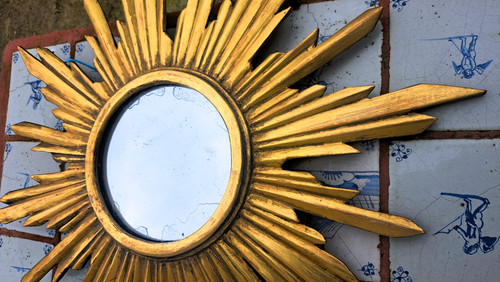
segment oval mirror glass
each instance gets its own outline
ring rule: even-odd
[[[146,90],[136,95],[122,107],[111,122],[101,154],[101,187],[109,209],[116,221],[131,234],[153,241],[171,241],[180,240],[192,234],[206,223],[219,205],[228,183],[231,171],[231,149],[227,128],[220,114],[211,102],[198,92],[187,87],[166,85]]]

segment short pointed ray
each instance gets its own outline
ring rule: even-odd
[[[92,255],[91,262],[91,266],[84,279],[83,282],[87,282],[94,281],[94,279],[99,269],[99,267],[104,261],[108,254],[108,253],[112,251],[115,245],[111,241],[108,236],[106,236],[95,249]]]
[[[248,199],[248,203],[256,207],[266,211],[292,222],[300,222],[294,210],[289,206],[278,201],[273,200],[266,197],[258,196],[260,195],[251,194]]]
[[[206,250],[207,255],[210,260],[212,261],[212,265],[214,265],[217,272],[220,277],[221,277],[222,281],[228,281],[233,280],[233,279],[227,267],[218,255],[217,255],[211,248]]]
[[[318,144],[330,141],[352,142],[393,137],[413,135],[421,133],[435,122],[436,118],[425,115],[412,113],[411,114],[363,123],[356,125],[346,126],[334,129],[321,131],[297,136],[287,137],[273,141],[260,143],[256,144],[256,148],[267,149],[293,146]]]
[[[85,150],[82,148],[67,147],[54,145],[46,143],[41,143],[33,148],[32,151],[46,152],[51,153],[64,154],[81,155],[81,156],[85,155]]]
[[[341,281],[341,278],[336,275],[341,275],[346,278],[351,277],[349,280],[355,280],[353,276],[346,267],[347,273],[336,273],[330,272],[322,266],[312,261],[307,257],[305,257],[293,248],[259,228],[249,221],[242,220],[234,224],[241,230],[261,247],[275,257],[279,257],[280,261],[287,266],[300,277],[306,277],[314,281]],[[320,251],[317,247],[316,251]]]
[[[84,250],[80,253],[72,264],[72,269],[79,270],[83,269],[83,268],[86,264],[94,251],[95,250],[103,243],[104,243],[109,240],[109,237],[104,233],[106,232],[101,231],[87,246]]]
[[[79,117],[78,115],[73,115],[71,111],[62,110],[61,108],[57,108],[52,111],[52,112],[56,118],[62,120],[66,123],[73,124],[81,127],[87,129],[91,129],[92,119]],[[42,93],[46,94],[42,88]]]
[[[36,181],[41,184],[46,184],[59,182],[63,182],[66,180],[70,180],[75,179],[82,180],[85,174],[85,170],[83,168],[81,169],[68,170],[61,172],[51,173],[38,175],[34,175],[30,176]]]
[[[111,266],[114,257],[118,249],[119,248],[117,244],[113,244],[109,251],[105,254],[105,256],[103,260],[100,264],[96,265],[95,264],[91,264],[91,269],[90,267],[89,272],[95,272],[94,276],[92,280],[95,281],[108,281],[110,280],[105,280],[106,274],[109,273],[108,271]]]
[[[233,265],[234,269],[233,271],[239,272],[244,281],[258,281],[259,279],[252,269],[248,265],[237,252],[233,247],[229,245],[225,242],[221,240],[217,245],[219,251],[224,253],[226,258],[228,258],[228,261]]]
[[[126,256],[127,251],[124,251],[122,247],[117,247],[116,251],[112,257],[108,267],[106,268],[102,268],[104,272],[103,282],[104,281],[121,281],[117,279],[121,273],[119,271],[123,263]]]
[[[84,211],[88,208],[91,207],[89,202],[88,200],[86,201],[81,201],[52,217],[47,225],[48,230],[49,229],[57,229],[61,227],[66,223],[68,222],[78,214]]]
[[[54,110],[53,112],[59,111],[63,111],[69,114],[59,119],[64,120],[68,119],[76,123],[87,127],[92,124],[95,118],[95,114],[91,111],[81,109],[73,103],[71,99],[67,100],[61,93],[51,87],[43,88],[41,90],[46,100],[54,104],[60,108]],[[70,116],[72,117],[65,117]]]
[[[140,44],[140,40],[137,34],[138,31],[137,22],[135,15],[135,11],[134,4],[132,0],[122,0],[122,4],[124,12],[126,22],[126,26],[124,26],[124,32],[130,40],[125,40],[127,46],[131,53],[131,58],[134,58],[135,64],[133,61],[132,63],[138,71],[138,72],[146,70],[146,63],[142,59],[142,52]]]
[[[137,42],[138,42],[140,53],[139,59],[140,59],[145,68],[144,70],[150,70],[152,66],[152,63],[148,38],[146,13],[145,9],[145,5],[144,1],[139,1],[133,0],[131,4],[134,8],[134,25],[136,26],[137,32],[136,34],[138,38]]]
[[[206,29],[204,30],[203,35],[200,41],[200,43],[197,49],[192,67],[194,69],[200,69],[201,67],[202,59],[205,52],[208,46],[210,40],[214,31],[215,23],[217,22],[213,21],[212,21]]]
[[[208,0],[204,1],[199,1],[194,20],[193,26],[190,32],[189,44],[187,45],[187,49],[185,58],[184,63],[184,67],[188,67],[192,65],[197,52],[202,53],[202,50],[198,50],[198,47],[204,33],[205,27],[213,4],[213,0]]]
[[[304,257],[309,259],[332,273],[334,273],[344,279],[353,279],[352,275],[346,265],[339,260],[324,251],[317,248],[313,243],[305,241],[305,240],[296,234],[291,233],[280,225],[276,226],[271,222],[267,221],[253,213],[244,212],[243,215],[246,219],[254,224],[263,231],[268,229],[268,234],[285,243],[300,253],[304,255]],[[323,240],[324,240],[321,234],[319,234]]]
[[[159,30],[158,25],[162,25],[163,23],[158,21],[157,17],[158,13],[157,1],[145,1],[144,7],[145,9],[145,13],[147,28],[147,38],[149,42],[149,50],[151,61],[151,68],[160,67],[160,61],[159,50],[160,46],[159,37]]]
[[[40,140],[40,141],[48,143],[55,145],[66,146],[70,146],[81,147],[86,146],[87,138],[84,136],[71,134],[63,132],[47,127],[27,122],[22,122],[15,125],[12,125],[11,128],[16,134],[22,136]]]
[[[166,33],[164,29],[165,19],[165,15],[166,11],[164,6],[165,2],[164,0],[157,0],[157,8],[158,6],[157,13],[158,28],[159,42],[159,46],[160,65],[164,66],[169,65],[172,55],[172,45],[173,43],[170,37]]]
[[[182,24],[181,28],[177,29],[177,33],[180,33],[179,42],[179,46],[175,64],[179,66],[182,66],[185,60],[187,50],[190,42],[189,41],[191,37],[191,33],[193,28],[197,10],[198,6],[198,0],[188,0],[186,8],[183,11]]]
[[[263,194],[285,202],[301,210],[342,223],[370,231],[384,236],[399,237],[423,234],[423,230],[410,220],[408,219],[393,215],[366,210],[348,205],[338,200],[308,193],[303,193],[289,189],[263,185],[256,183],[252,188]]]
[[[232,246],[239,251],[244,258],[253,266],[266,281],[296,281],[300,279],[273,256],[259,246],[251,239],[245,235],[246,234],[235,227],[234,232],[228,232],[228,240]]]
[[[217,254],[219,258],[224,264],[224,266],[228,271],[235,281],[255,281],[255,279],[251,279],[254,277],[253,272],[250,273],[252,274],[244,273],[239,269],[237,267],[234,263],[234,257],[230,256],[227,255],[225,251],[221,248],[221,245],[225,245],[224,241],[219,241],[221,242],[216,243],[211,249]]]
[[[85,160],[85,156],[66,155],[64,154],[57,154],[53,153],[52,156],[55,161],[59,163],[71,163],[82,162],[82,164]]]
[[[326,242],[323,236],[317,231],[304,225],[287,221],[280,218],[272,214],[262,210],[255,207],[249,206],[247,210],[251,212],[252,215],[250,217],[256,216],[258,222],[264,221],[268,223],[265,224],[278,225],[289,233],[299,237],[307,241],[311,244],[325,244]]]
[[[132,70],[132,74],[135,75],[139,74],[140,71],[139,66],[137,63],[137,60],[132,41],[128,28],[127,29],[126,24],[120,21],[116,21],[116,23],[117,29],[121,39],[120,43],[122,44],[124,52],[124,54],[130,65]]]
[[[59,229],[60,232],[68,233],[80,223],[84,218],[90,214],[94,214],[94,212],[91,206],[86,206],[88,207],[85,207],[75,216],[68,222],[61,227]]]
[[[382,8],[374,8],[366,11],[348,24],[321,44],[314,48],[311,48],[305,52],[291,59],[289,63],[285,64],[264,83],[256,92],[252,92],[252,96],[245,103],[254,104],[259,102],[278,93],[291,85],[326,63],[341,53],[364,37],[373,30],[381,14]]]
[[[172,65],[174,65],[174,66],[178,64],[178,60],[179,50],[181,39],[181,32],[183,28],[184,18],[185,14],[185,10],[182,10],[180,14],[177,21],[177,25],[176,32],[173,44],[172,61]]]
[[[346,88],[326,96],[317,99],[293,109],[291,109],[285,113],[272,118],[256,125],[254,129],[257,132],[276,127],[284,124],[303,119],[310,116],[345,105],[355,102],[367,97],[374,87],[375,86],[362,86],[360,87],[352,87]]]
[[[281,166],[285,161],[289,159],[321,156],[328,155],[338,155],[359,153],[360,151],[348,145],[338,142],[335,143],[329,143],[320,145],[306,146],[288,149],[282,149],[270,151],[263,151],[255,153],[255,162],[263,165],[276,166]]]
[[[213,263],[208,257],[206,253],[207,252],[201,252],[199,256],[200,264],[203,269],[204,270],[207,277],[207,281],[220,281],[221,279],[217,271],[215,270],[217,269],[213,264]],[[166,281],[168,280],[166,279],[161,281],[161,282]],[[168,274],[167,276],[166,274],[166,278],[169,278]]]
[[[52,251],[43,258],[25,275],[21,281],[25,282],[30,281],[38,281],[43,278],[48,271],[49,271],[66,256],[70,253],[72,249],[80,243],[82,239],[95,229],[97,224],[97,218],[90,215],[86,217],[75,231],[71,233],[63,240],[52,249]]]
[[[285,125],[256,136],[255,141],[259,142],[269,140],[311,132],[325,130],[346,125],[398,115],[405,114],[413,110],[429,107],[459,99],[482,95],[486,91],[474,89],[449,86],[421,84],[370,99],[365,99],[353,104],[320,113]]]
[[[68,197],[62,201],[51,207],[47,208],[28,217],[28,218],[23,225],[26,226],[39,226],[43,224],[69,208],[75,204],[80,203],[88,203],[88,197],[86,193],[80,193]]]
[[[212,34],[206,49],[203,51],[203,55],[202,60],[199,68],[205,71],[207,67],[213,54],[213,50],[215,47],[222,29],[225,25],[227,19],[232,7],[231,0],[226,0],[220,5],[219,11],[213,30]]]
[[[62,125],[65,131],[72,134],[79,135],[90,135],[90,133],[91,131],[82,127],[74,125],[67,123],[63,123]]]

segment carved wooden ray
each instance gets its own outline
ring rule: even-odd
[[[303,42],[288,52],[271,54],[258,66],[252,67],[252,58],[288,13],[289,9],[279,10],[285,0],[225,0],[220,6],[216,20],[209,22],[209,15],[213,4],[212,0],[189,0],[187,6],[179,16],[175,38],[170,38],[165,31],[164,0],[122,0],[126,20],[116,22],[121,41],[115,41],[101,8],[96,0],[85,0],[84,5],[98,36],[86,38],[96,54],[94,64],[104,81],[94,83],[73,63],[67,65],[46,49],[38,49],[40,61],[20,47],[20,52],[29,72],[47,84],[43,92],[46,99],[57,106],[53,114],[63,121],[64,132],[25,122],[10,127],[16,134],[42,141],[33,150],[52,153],[55,161],[72,163],[65,172],[32,176],[41,184],[5,194],[0,200],[10,205],[0,210],[0,222],[7,223],[29,215],[25,225],[32,226],[48,222],[48,227],[70,234],[24,276],[23,281],[37,281],[55,266],[54,280],[59,280],[67,269],[81,269],[89,259],[92,265],[84,281],[117,281],[228,280],[315,280],[320,281],[357,280],[342,262],[315,246],[326,242],[321,234],[299,222],[294,209],[300,210],[387,236],[411,236],[425,232],[410,220],[398,216],[361,209],[346,204],[358,191],[323,186],[309,173],[283,170],[282,165],[287,159],[359,153],[347,142],[418,134],[430,126],[436,118],[411,111],[464,98],[482,95],[485,91],[448,86],[418,85],[374,98],[366,98],[374,86],[350,87],[323,97],[325,86],[315,85],[301,91],[291,88],[293,84],[344,51],[373,30],[381,13],[381,7],[366,11],[324,42],[317,46],[318,30],[314,30]],[[88,151],[90,138],[98,125],[96,121],[113,97],[132,84],[139,84],[146,75],[160,70],[173,70],[185,73],[187,78],[199,77],[228,93],[247,124],[248,145],[253,161],[248,169],[248,179],[242,204],[233,209],[228,225],[203,247],[179,256],[155,257],[134,252],[119,243],[98,216],[95,204],[89,198]]]

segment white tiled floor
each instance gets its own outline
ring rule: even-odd
[[[390,175],[391,179],[389,208],[390,212],[410,218],[425,230],[427,234],[410,238],[391,238],[390,246],[391,269],[398,275],[397,268],[401,267],[408,272],[413,281],[496,281],[500,273],[498,266],[500,259],[500,245],[491,247],[500,235],[500,225],[496,224],[500,210],[500,144],[499,140],[427,140],[402,142],[411,152],[406,158],[398,162],[395,156],[390,160]],[[467,199],[471,200],[470,216],[465,215]],[[468,231],[474,236],[461,237],[460,230]],[[478,209],[485,202],[487,198],[490,204]],[[472,223],[467,226],[466,219]],[[476,242],[478,248],[473,246]],[[478,237],[482,238],[478,243]]]

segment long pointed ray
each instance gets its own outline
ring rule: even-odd
[[[38,262],[22,279],[23,282],[32,281],[38,281],[44,277],[48,271],[49,271],[67,255],[69,254],[74,247],[80,244],[82,239],[90,233],[97,228],[99,228],[97,222],[97,217],[88,215],[88,217],[84,219],[80,225],[74,232],[70,233],[67,237],[54,247],[52,251]]]
[[[91,101],[92,98],[87,97],[78,90],[71,86],[76,83],[74,78],[69,73],[67,78],[64,75],[64,71],[70,72],[67,66],[59,70],[54,68],[47,62],[41,62],[21,47],[18,48],[25,64],[29,72],[34,76],[45,82],[50,88],[59,93],[64,93],[67,99],[73,103],[79,108],[92,114],[96,114],[99,108],[95,102]],[[47,58],[53,56],[46,54],[43,49],[38,49],[39,53],[45,54]],[[50,62],[53,63],[52,59]]]
[[[247,202],[251,205],[266,211],[280,217],[292,222],[300,222],[294,210],[289,206],[278,201],[273,200],[266,197],[258,196],[260,195],[251,194],[249,197]]]
[[[69,196],[63,201],[49,208],[43,210],[28,217],[28,218],[23,225],[26,226],[39,226],[53,218],[73,205],[79,203],[83,203],[85,204],[89,202],[87,194],[84,192]]]
[[[149,42],[149,52],[151,60],[151,67],[154,68],[160,66],[160,61],[159,50],[160,46],[159,37],[159,30],[158,25],[163,25],[163,22],[159,22],[157,18],[158,12],[157,1],[145,1],[144,7],[145,11],[145,16],[146,20],[145,20],[147,27],[147,38]]]
[[[112,243],[110,238],[108,236],[104,236],[106,237],[97,245],[93,251],[91,261],[91,266],[85,277],[83,281],[85,282],[89,282],[94,281],[94,278],[96,275],[100,265],[101,265],[109,252],[114,248],[114,244]]]
[[[86,264],[94,251],[99,249],[99,247],[103,244],[109,243],[110,239],[110,237],[106,235],[107,234],[103,231],[96,236],[94,240],[92,240],[84,250],[78,255],[76,259],[73,263],[72,265],[72,269],[79,270],[83,269],[83,268]]]
[[[280,12],[268,20],[266,19],[268,22],[262,30],[258,25],[259,30],[254,32],[250,31],[250,33],[243,38],[243,42],[239,44],[236,50],[231,55],[231,56],[219,75],[227,86],[228,88],[232,88],[246,74],[251,71],[251,67],[250,62],[260,48],[269,37],[271,34],[285,18],[291,9],[291,7]],[[255,23],[253,23],[252,28],[256,27]]]
[[[177,29],[177,33],[180,33],[179,40],[179,47],[177,50],[176,62],[175,60],[174,65],[182,66],[185,60],[186,54],[191,36],[192,28],[193,28],[197,10],[199,4],[197,0],[188,0],[186,8],[183,11],[182,23],[182,27]]]
[[[225,25],[232,7],[231,0],[226,0],[220,5],[219,12],[217,18],[214,22],[215,22],[212,34],[206,49],[203,51],[203,55],[201,63],[199,68],[202,70],[206,70],[207,66],[210,62],[210,58],[213,56],[213,52],[212,52],[215,47],[222,29]]]
[[[120,36],[121,40],[119,44],[122,46],[123,50],[123,55],[126,59],[131,68],[132,73],[131,74],[135,76],[139,73],[139,67],[137,63],[137,60],[132,44],[129,31],[125,24],[125,23],[122,22],[118,20],[116,23],[117,29]]]
[[[148,38],[147,23],[145,5],[144,1],[133,0],[133,4],[135,13],[135,24],[137,29],[138,43],[140,47],[141,56],[139,57],[145,66],[146,70],[151,69],[152,65],[150,50],[150,46]]]
[[[253,128],[256,132],[265,130],[308,117],[332,109],[355,102],[367,97],[374,87],[375,86],[363,86],[359,87],[349,87],[336,92],[324,97],[319,98],[287,112],[258,124]]]
[[[93,276],[92,281],[106,281],[105,278],[107,271],[112,263],[112,259],[117,251],[119,247],[115,244],[114,243],[106,253],[101,263],[97,264],[91,264],[91,268],[89,269],[89,273]],[[84,281],[87,280],[87,274]]]
[[[160,65],[164,66],[169,65],[172,55],[172,41],[166,33],[164,29],[165,19],[165,15],[166,11],[164,5],[164,0],[157,0],[157,18],[158,24],[159,46]]]
[[[255,153],[255,162],[263,165],[274,166],[278,166],[282,165],[285,161],[289,159],[321,156],[328,155],[338,155],[358,153],[360,151],[348,145],[338,142],[336,143],[329,143],[320,145],[306,146],[288,149],[282,149],[270,151],[263,151]]]
[[[270,55],[263,64],[266,63],[270,66],[264,69],[259,66],[254,72],[250,73],[236,85],[233,92],[236,98],[241,102],[250,97],[250,95],[256,92],[260,86],[264,84],[268,80],[276,73],[286,66],[295,58],[308,50],[313,48],[316,44],[319,32],[317,28],[298,45],[290,51],[283,55],[278,57],[272,64],[267,60],[275,55]],[[245,106],[246,103],[242,104]]]
[[[77,215],[83,212],[89,208],[90,207],[91,207],[90,203],[87,199],[87,201],[83,201],[79,202],[56,215],[52,217],[47,225],[48,230],[49,229],[57,229],[61,227],[66,223],[67,223]]]
[[[127,251],[124,251],[122,247],[117,247],[115,252],[111,258],[109,265],[106,268],[102,267],[100,268],[103,270],[104,274],[102,281],[121,281],[116,279],[122,274],[119,271],[119,270],[124,262],[124,259],[126,256]],[[149,280],[144,280],[147,281]]]
[[[200,265],[203,269],[207,277],[207,281],[221,281],[221,278],[218,273],[216,268],[213,263],[209,258],[206,252],[203,252],[199,254]],[[166,270],[167,274],[165,278],[165,280],[161,280],[160,282],[164,282],[168,281],[168,278],[170,278],[167,271]]]
[[[433,124],[436,118],[430,116],[419,114],[411,114],[402,116],[395,117],[349,126],[342,127],[330,130],[326,130],[297,136],[287,137],[273,141],[261,143],[257,143],[255,149],[266,149],[277,148],[301,145],[306,145],[319,144],[330,141],[350,142],[385,138],[405,136],[419,134]]]
[[[291,205],[298,209],[342,223],[363,229],[386,236],[397,237],[409,236],[423,234],[423,230],[410,220],[408,219],[393,215],[366,210],[348,205],[339,200],[309,193],[300,192],[274,186],[255,183],[252,188],[263,194]]]
[[[68,119],[75,123],[84,127],[90,127],[94,120],[95,114],[87,110],[81,110],[78,106],[73,103],[71,99],[66,100],[62,94],[56,90],[55,90],[50,87],[42,88],[41,90],[46,100],[54,104],[60,108],[54,110],[53,112],[64,112],[64,113],[61,119],[64,120]]]
[[[177,25],[176,32],[173,44],[172,61],[172,65],[177,65],[178,63],[179,48],[181,40],[181,36],[182,26],[184,22],[185,10],[182,10],[180,14],[177,21]]]
[[[343,280],[355,280],[353,276],[344,265],[345,271],[337,271],[337,273],[327,270],[324,266],[312,261],[309,257],[305,256],[295,249],[281,240],[273,236],[255,225],[249,221],[245,220],[241,220],[235,223],[236,227],[241,230],[261,247],[272,255],[272,256],[279,257],[281,262],[288,267],[300,277],[306,277],[312,281],[341,281],[342,278],[346,278]],[[321,252],[321,249],[315,248],[315,252]]]
[[[94,214],[92,207],[88,206],[90,207],[85,208],[78,214],[74,217],[67,223],[60,228],[59,229],[60,232],[68,233],[80,223],[84,218],[90,214]]]
[[[41,184],[48,184],[58,182],[66,180],[77,179],[82,180],[85,174],[85,170],[82,168],[83,169],[68,170],[61,172],[51,173],[38,175],[34,175],[30,176],[36,181]]]
[[[241,254],[259,273],[267,281],[297,281],[301,279],[298,277],[287,268],[274,257],[260,247],[251,239],[245,235],[245,233],[237,229],[233,229],[235,232],[228,232],[227,237],[230,244],[241,253]]]
[[[46,143],[42,143],[32,148],[32,151],[47,152],[49,153],[64,154],[79,155],[84,156],[85,154],[85,149],[80,147],[81,148],[67,147],[54,145]]]
[[[79,193],[84,190],[85,186],[83,183],[79,185],[69,186],[69,187],[40,195],[32,197],[26,200],[7,207],[1,209],[0,218],[0,223],[8,223],[18,219],[42,210],[48,209],[58,204],[69,197]]]
[[[99,4],[96,0],[84,0],[84,6],[93,25],[100,43],[100,46],[105,55],[105,58],[99,58],[102,64],[106,57],[112,69],[112,73],[116,74],[121,84],[125,83],[132,75],[131,71],[123,58],[118,55],[116,44],[103,12]]]
[[[305,52],[294,58],[275,73],[254,93],[248,99],[247,103],[253,104],[261,101],[276,94],[326,63],[338,55],[371,32],[374,28],[381,14],[382,8],[376,8],[366,11],[321,44],[314,48],[311,48]],[[241,94],[246,96],[248,91]]]
[[[57,265],[56,270],[53,275],[53,281],[57,281],[64,273],[68,269],[76,262],[80,255],[91,243],[95,241],[96,237],[100,237],[99,236],[102,232],[103,228],[96,223],[93,228],[89,232],[77,245],[73,247],[70,251]]]
[[[11,128],[16,134],[22,136],[40,140],[40,141],[56,145],[65,146],[70,146],[81,147],[85,146],[88,138],[87,136],[77,135],[59,131],[54,129],[39,125],[31,123],[26,122],[22,122],[15,125],[12,125]]]
[[[281,225],[277,226],[253,213],[243,211],[243,217],[257,226],[262,230],[267,230],[268,234],[285,243],[303,255],[307,258],[331,272],[334,273],[344,279],[353,279],[352,275],[347,267],[339,260],[324,251],[321,250],[311,243],[305,240],[301,236],[297,236],[297,234],[291,233]],[[324,242],[324,239],[320,233],[319,235]]]
[[[91,130],[81,127],[77,125],[73,125],[69,123],[64,123],[63,121],[62,125],[65,131],[72,134],[81,135],[90,135]]]
[[[213,249],[225,263],[232,275],[236,281],[257,281],[258,279],[254,273],[235,251],[223,241],[221,240],[213,246],[212,250]]]
[[[27,188],[25,188],[9,192],[3,196],[0,200],[1,202],[9,204],[29,198],[35,196],[47,193],[64,188],[71,187],[75,185],[80,185],[84,184],[84,179],[68,179],[63,181],[49,184],[39,185]]]
[[[213,4],[213,0],[205,0],[203,1],[199,1],[192,29],[189,33],[190,33],[189,44],[188,44],[184,62],[183,63],[183,67],[190,67],[192,64],[197,52],[203,53],[197,49],[204,33],[205,27]]]
[[[141,48],[140,41],[137,34],[137,22],[135,17],[135,13],[134,4],[131,0],[122,0],[122,4],[126,21],[126,25],[118,28],[120,31],[120,28],[123,29],[123,33],[125,36],[125,41],[126,48],[124,49],[129,49],[130,53],[130,57],[132,60],[131,64],[134,69],[137,69],[138,73],[147,69],[146,64],[142,59],[142,52]],[[122,36],[122,40],[124,39]]]
[[[279,94],[258,106],[249,110],[247,113],[248,118],[253,121],[251,123],[257,123],[263,119],[270,118],[284,112],[294,108],[313,99],[318,98],[324,94],[326,87],[322,85],[314,85],[302,91],[298,92],[298,90],[292,89],[288,89]]]
[[[229,271],[225,265],[225,264],[217,254],[216,254],[211,248],[206,250],[206,253],[209,260],[211,260],[212,264],[215,268],[219,276],[221,277],[222,281],[229,281],[233,280],[233,279]]]
[[[64,121],[64,123],[69,124],[75,125],[88,130],[91,129],[92,120],[88,119],[83,119],[76,116],[69,112],[63,110],[59,108],[52,110],[52,112],[55,117],[59,119]],[[43,90],[48,89],[46,88],[45,88],[41,90],[43,94],[44,93],[45,96],[46,94]]]
[[[264,221],[271,225],[275,224],[279,226],[285,230],[289,233],[299,237],[311,244],[325,244],[326,242],[323,236],[317,231],[304,225],[287,221],[280,218],[272,214],[251,206],[249,205],[246,210],[250,211],[252,215],[258,217],[259,221]]]
[[[195,55],[194,61],[191,66],[192,69],[200,69],[202,61],[203,56],[208,46],[210,40],[214,31],[214,29],[216,21],[212,21],[209,25],[203,32],[202,39],[201,37],[200,43],[196,50]]]
[[[320,113],[282,126],[277,128],[255,136],[255,141],[258,142],[311,132],[325,130],[346,125],[398,115],[407,113],[413,110],[429,107],[459,99],[481,95],[486,92],[482,90],[448,86],[421,84],[370,99],[365,99],[353,104]]]

